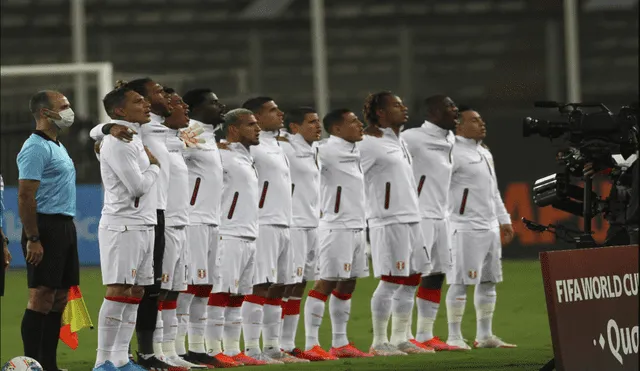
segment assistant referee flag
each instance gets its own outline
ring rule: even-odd
[[[63,313],[62,320],[62,326],[60,332],[60,339],[73,350],[77,349],[78,345],[78,339],[77,332],[86,327],[93,329],[93,325],[85,303],[78,285],[74,286],[69,289],[68,298],[68,302]]]

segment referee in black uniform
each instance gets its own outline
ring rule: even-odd
[[[27,275],[29,291],[29,300],[23,319],[21,329],[24,348],[24,355],[38,360],[46,371],[58,371],[56,356],[62,315],[66,305],[69,287],[79,285],[79,266],[76,231],[73,219],[76,211],[76,176],[74,164],[63,144],[58,141],[59,130],[73,125],[74,115],[67,98],[63,94],[53,91],[40,91],[31,98],[30,110],[36,121],[36,129],[25,142],[17,158],[19,174],[18,205],[20,218],[23,226],[22,245],[27,265]]]

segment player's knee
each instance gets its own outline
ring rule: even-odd
[[[144,296],[145,292],[145,288],[141,286],[132,286],[130,292],[130,296],[136,298],[140,299]]]
[[[52,306],[51,311],[56,312],[63,312],[65,308],[68,301],[68,290],[57,290],[54,297],[54,301]]]
[[[338,282],[336,286],[336,291],[337,291],[342,294],[351,294],[354,292],[356,285],[356,280],[354,279],[350,279],[352,280],[347,280]]]
[[[420,283],[420,286],[427,289],[441,289],[443,285],[445,277],[445,275],[441,273],[437,274],[427,276],[423,276]]]
[[[329,295],[336,287],[338,282],[336,281],[321,280],[317,280],[314,285],[314,286],[313,290],[319,292],[324,295]]]
[[[27,308],[33,311],[46,314],[51,311],[55,302],[55,290],[45,287],[39,286],[41,287],[30,289],[29,292],[29,299],[28,303]]]
[[[277,298],[282,298],[284,294],[286,286],[281,284],[274,284],[269,287],[267,297],[270,298],[276,299]]]
[[[253,295],[254,295],[267,298],[266,297],[268,296],[269,288],[272,285],[268,283],[264,283],[266,284],[262,284],[253,286]]]
[[[492,282],[481,282],[477,287],[478,292],[479,292],[486,296],[490,297],[494,297],[497,295],[496,288],[496,284]]]

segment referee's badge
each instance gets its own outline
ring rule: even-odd
[[[403,261],[398,261],[396,264],[396,268],[401,271],[405,269],[405,262]]]
[[[468,275],[470,279],[476,279],[477,277],[477,271],[473,270],[469,270]]]
[[[162,282],[164,283],[168,283],[169,281],[169,275],[165,273],[166,274],[162,274]]]
[[[345,263],[344,266],[344,271],[348,272],[351,271],[351,264],[349,263]]]
[[[198,269],[197,274],[198,278],[202,279],[206,278],[206,270],[204,269]]]

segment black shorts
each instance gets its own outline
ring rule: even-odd
[[[157,223],[155,227],[155,233],[153,257],[153,262],[155,282],[154,287],[155,285],[159,291],[161,285],[162,275],[163,257],[165,249],[165,223],[164,210],[157,210]]]
[[[43,258],[39,265],[27,264],[27,279],[29,288],[36,288],[40,286],[56,289],[67,289],[73,286],[79,285],[79,263],[76,228],[72,217],[64,215],[37,214],[37,221],[40,239],[44,251]],[[24,228],[22,234],[22,245],[23,253],[26,259],[26,247],[27,241]]]

